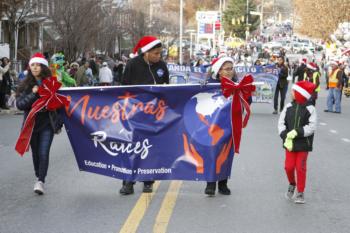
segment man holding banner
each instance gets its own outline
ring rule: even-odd
[[[145,36],[141,38],[133,50],[134,57],[127,63],[125,69],[122,79],[122,85],[139,85],[162,84],[169,84],[169,72],[165,63],[161,60],[162,44],[160,40],[155,37],[151,36]],[[120,194],[125,195],[134,194],[134,187],[133,189],[134,182],[123,181],[123,185],[120,190]],[[147,193],[151,193],[152,191],[154,181],[144,181],[144,185],[143,192]]]

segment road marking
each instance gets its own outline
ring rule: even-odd
[[[160,182],[156,181],[153,186],[153,192],[151,193],[142,193],[140,197],[136,203],[134,207],[130,213],[127,219],[122,227],[120,231],[120,233],[132,233],[136,232],[140,223],[143,218],[144,215],[150,204],[152,199],[156,192],[159,186]]]
[[[153,232],[156,233],[165,233],[167,229],[168,224],[174,208],[175,206],[179,191],[182,184],[182,181],[172,181],[169,188],[167,193],[163,200],[162,204],[157,216],[155,223],[153,227]]]
[[[344,142],[348,142],[349,144],[350,140],[350,139],[346,138],[342,138],[342,139]]]
[[[330,130],[331,133],[336,134],[337,134],[337,131],[335,130]]]
[[[327,125],[327,123],[321,122],[320,121],[320,125],[325,126]]]

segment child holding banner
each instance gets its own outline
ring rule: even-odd
[[[304,195],[307,167],[307,161],[308,153],[312,150],[313,138],[317,123],[317,116],[315,108],[309,100],[317,85],[307,81],[299,81],[292,86],[292,94],[293,102],[286,105],[280,115],[278,123],[278,128],[279,134],[283,141],[283,145],[286,150],[285,169],[289,184],[287,193],[285,195],[288,200],[294,200],[295,203],[300,204],[305,203]],[[296,171],[297,179],[295,179],[295,173]]]
[[[28,149],[29,143],[32,150],[32,155],[35,174],[38,180],[35,183],[34,188],[34,192],[40,195],[44,194],[44,185],[49,163],[49,154],[51,145],[54,135],[54,133],[59,132],[63,124],[58,114],[54,111],[49,111],[43,104],[41,108],[36,108],[36,104],[40,97],[38,93],[39,87],[46,79],[51,78],[51,72],[48,66],[48,62],[41,53],[37,53],[29,60],[29,70],[26,79],[23,80],[17,90],[16,99],[17,108],[24,111],[24,121],[19,139],[23,136],[23,138],[28,139],[25,142],[20,140],[17,142],[16,149],[21,155]],[[34,124],[28,123],[33,121],[30,120],[34,118]]]
[[[234,68],[234,60],[230,57],[224,56],[222,56],[218,58],[213,60],[211,66],[212,66],[209,80],[207,81],[210,83],[219,83],[222,77],[226,77],[231,79],[236,82],[237,80],[238,82]],[[224,195],[229,195],[232,193],[231,192],[227,185],[228,180],[226,179],[218,181],[218,192]],[[216,182],[207,182],[207,185],[205,189],[205,194],[210,195],[208,196],[213,196],[215,195],[216,187]]]

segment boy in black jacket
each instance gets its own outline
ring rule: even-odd
[[[155,37],[151,36],[143,36],[133,50],[135,57],[130,60],[126,65],[122,78],[122,85],[148,85],[165,84],[169,84],[169,72],[165,63],[161,60],[162,44],[160,40]],[[123,181],[123,185],[120,190],[120,194],[125,195],[134,194],[134,187],[133,189],[134,182]],[[143,193],[151,193],[153,190],[153,185],[154,181],[144,181]]]
[[[313,83],[306,81],[301,81],[294,84],[292,88],[292,95],[293,101],[284,108],[280,115],[278,123],[278,128],[279,134],[283,141],[283,145],[286,150],[285,170],[289,183],[288,190],[285,197],[290,200],[294,200],[295,203],[301,204],[305,203],[304,195],[307,167],[307,162],[308,152],[312,151],[313,137],[317,123],[317,115],[316,110],[309,100],[316,87]],[[294,198],[294,191],[297,186],[297,191]],[[296,170],[297,180],[295,180],[295,172]]]

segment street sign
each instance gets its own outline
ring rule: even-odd
[[[197,11],[196,14],[196,19],[198,22],[205,23],[213,23],[218,20],[219,12],[215,11]]]

